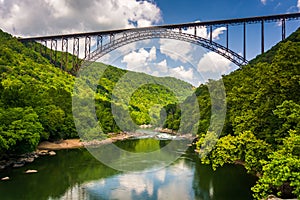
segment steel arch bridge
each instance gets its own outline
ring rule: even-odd
[[[222,20],[202,22],[198,22],[178,24],[165,25],[142,28],[112,30],[92,32],[68,34],[60,35],[44,36],[24,38],[17,38],[22,42],[38,42],[44,45],[44,47],[40,46],[40,50],[41,54],[47,55],[49,43],[50,41],[50,61],[56,64],[57,60],[58,44],[61,43],[61,50],[62,54],[60,62],[61,69],[65,69],[68,63],[68,53],[72,51],[73,56],[72,59],[73,73],[77,72],[81,66],[87,65],[92,62],[95,61],[105,54],[127,44],[142,40],[157,38],[163,38],[183,41],[199,45],[220,55],[231,61],[239,67],[248,63],[246,53],[246,38],[247,40],[246,28],[248,24],[260,24],[261,53],[265,53],[265,23],[275,22],[281,25],[282,30],[280,35],[283,41],[286,37],[286,21],[293,20],[298,20],[300,17],[300,12],[294,13],[275,15],[243,18]],[[242,55],[237,54],[235,51],[229,48],[229,29],[233,26],[241,26],[243,27],[242,31],[243,49]],[[215,42],[214,43],[212,35],[214,28],[225,27],[226,31],[225,46]],[[197,30],[204,27],[209,31],[208,38],[209,39],[197,36]],[[79,58],[80,46],[84,46],[84,61],[83,64]],[[183,32],[187,29],[194,29],[194,34],[188,34]],[[96,41],[95,49],[92,50],[92,40]],[[72,49],[69,49],[69,44],[72,39],[73,43]],[[79,45],[83,42],[84,40],[84,45]]]
[[[97,60],[106,54],[122,46],[135,42],[142,40],[159,38],[168,39],[172,39],[186,42],[201,46],[218,54],[226,58],[238,66],[244,65],[248,63],[248,62],[245,58],[233,51],[217,43],[199,36],[170,30],[169,29],[159,28],[152,29],[146,28],[135,30],[132,31],[124,32],[122,37],[112,41],[103,46],[98,47],[97,49],[86,56],[83,66],[86,64]]]

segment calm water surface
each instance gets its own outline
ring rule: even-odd
[[[38,158],[35,162],[18,169],[9,169],[4,171],[0,171],[0,177],[10,176],[10,181],[0,181],[0,200],[19,200],[76,199],[104,200],[111,199],[132,200],[149,199],[154,200],[158,199],[187,200],[191,199],[206,200],[248,200],[252,199],[250,189],[254,184],[256,178],[247,174],[242,166],[228,165],[215,171],[212,170],[210,166],[201,165],[199,159],[191,147],[183,155],[172,164],[163,168],[156,168],[152,166],[151,170],[143,170],[127,172],[121,172],[110,168],[101,163],[90,154],[86,149],[65,150],[57,151],[57,156]],[[116,144],[125,150],[135,152],[146,152],[150,149],[154,150],[169,143],[166,141],[161,141],[153,139],[139,139],[135,140],[118,141]],[[27,174],[23,173],[28,169],[35,169],[39,172],[35,174]]]

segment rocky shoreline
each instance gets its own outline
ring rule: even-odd
[[[113,134],[108,134],[108,138],[102,140],[82,141],[79,139],[69,139],[52,142],[46,141],[42,142],[38,145],[37,150],[33,152],[20,155],[7,155],[7,157],[0,161],[0,170],[3,170],[7,168],[17,168],[22,167],[28,163],[32,163],[36,159],[42,156],[52,156],[56,155],[55,150],[82,148],[86,146],[97,146],[112,143],[116,141],[129,139],[132,138],[136,138],[141,137],[147,135],[147,134],[139,132],[124,132],[119,134],[111,133]],[[154,131],[175,135],[176,133],[168,129],[158,129]],[[178,136],[179,138],[184,137],[193,137],[186,134],[186,136]]]
[[[36,151],[33,152],[20,155],[7,155],[6,158],[2,159],[0,162],[0,170],[3,170],[7,168],[19,168],[25,166],[26,164],[34,162],[34,160],[42,156],[52,156],[56,155],[55,150],[70,149],[82,148],[85,146],[89,146],[107,144],[112,143],[118,140],[123,140],[135,137],[141,136],[143,134],[139,133],[121,133],[119,134],[108,134],[109,138],[107,138],[103,140],[96,140],[85,142],[84,142],[79,139],[70,139],[62,140],[54,142],[44,141],[39,144]]]
[[[35,159],[41,156],[49,156],[47,155],[53,156],[57,154],[53,151],[45,150],[37,150],[34,152],[28,153],[20,155],[8,155],[7,158],[4,159],[0,161],[0,170],[2,170],[8,168],[18,168],[22,167],[28,163],[30,163],[34,162]]]

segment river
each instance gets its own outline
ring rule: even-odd
[[[0,181],[0,196],[1,200],[25,200],[76,199],[104,200],[109,199],[131,199],[136,200],[145,199],[158,200],[171,199],[186,200],[190,199],[209,200],[248,200],[252,199],[250,188],[254,185],[256,178],[246,173],[245,169],[241,166],[237,165],[227,165],[214,171],[207,165],[201,165],[198,157],[194,152],[193,148],[189,146],[176,161],[165,167],[158,167],[152,166],[151,170],[147,169],[143,170],[118,171],[103,164],[93,157],[86,148],[78,149],[57,151],[57,156],[51,156],[41,157],[21,168],[0,171],[0,177],[10,176],[10,180],[6,181]],[[114,144],[125,150],[133,152],[149,151],[151,148],[153,152],[159,146],[167,145],[169,141],[145,138],[132,140],[119,141]],[[38,173],[30,174],[23,173],[29,169],[33,169],[38,170]],[[135,169],[135,164],[132,162],[132,169]]]

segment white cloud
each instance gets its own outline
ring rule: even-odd
[[[297,5],[299,12],[300,10],[300,0],[298,0]]]
[[[231,61],[230,61],[222,56],[214,52],[207,52],[199,62],[197,67],[199,72],[209,72],[223,74],[229,71],[231,67],[230,68]]]
[[[167,61],[165,58],[164,60],[160,62],[156,65],[156,69],[157,67],[159,71],[163,73],[167,73],[168,71]]]
[[[88,1],[74,0],[15,0],[5,1],[1,0],[0,15],[0,23],[3,30],[19,36],[26,36],[43,35],[67,33],[86,31],[94,31],[133,27],[135,25],[140,26],[147,26],[155,24],[162,20],[160,9],[153,3],[149,1],[124,0],[113,0],[109,1],[105,0],[92,0]]]
[[[163,77],[165,76],[169,76],[178,78],[189,82],[193,84],[198,84],[199,80],[195,80],[194,73],[194,69],[190,67],[186,67],[182,66],[174,67],[168,66],[168,62],[167,59],[163,59],[162,61],[158,62],[156,60],[157,55],[157,51],[155,47],[154,46],[148,51],[143,48],[140,49],[135,51],[131,51],[131,52],[124,56],[121,62],[126,64],[126,69],[133,71],[142,72],[155,76]]]
[[[213,29],[212,35],[212,39],[215,40],[219,40],[220,39],[219,36],[224,33],[225,30],[226,32],[227,28],[225,27],[220,27],[218,28],[214,30]]]
[[[149,60],[150,62],[150,53],[143,48],[142,48],[137,51],[133,51],[128,54],[124,56],[121,62],[127,64],[127,69],[130,70],[135,71],[142,72],[145,70],[145,66],[147,66],[148,62]]]
[[[193,70],[192,68],[186,69],[182,66],[181,66],[174,68],[170,68],[170,76],[171,76],[187,81],[192,81],[194,79],[194,75]]]
[[[191,54],[193,49],[191,44],[189,43],[177,40],[160,39],[159,43],[160,45],[160,49],[161,53],[166,55],[172,59],[176,61],[180,60],[181,61],[185,63],[192,59],[192,54]]]
[[[156,47],[154,46],[150,49],[149,56],[149,61],[155,61],[156,59]]]
[[[261,3],[265,5],[266,5],[267,1],[268,0],[261,0]]]

